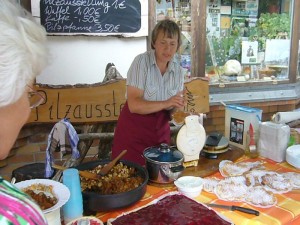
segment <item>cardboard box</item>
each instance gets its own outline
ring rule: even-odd
[[[255,133],[259,131],[259,125],[261,121],[262,115],[262,110],[260,109],[254,108],[238,105],[226,105],[225,114],[225,137],[227,137],[229,141],[229,144],[231,144],[235,146],[245,150],[246,148],[246,141],[247,131],[249,130],[250,122],[252,125]]]

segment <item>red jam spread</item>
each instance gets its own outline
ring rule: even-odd
[[[150,205],[139,210],[119,217],[110,224],[115,225],[123,225],[127,224],[134,225],[175,225],[228,225],[232,224],[224,220],[213,211],[198,203],[191,199],[190,199],[183,195],[179,195],[175,194],[164,198],[156,203],[157,204]]]

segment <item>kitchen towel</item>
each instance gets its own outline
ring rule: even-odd
[[[49,178],[53,175],[54,171],[51,165],[53,161],[52,152],[56,150],[58,146],[59,147],[62,154],[65,154],[69,148],[72,154],[72,158],[76,159],[80,157],[80,154],[77,148],[79,138],[76,131],[68,119],[65,118],[55,124],[48,137],[48,143],[46,151],[46,157],[45,174],[45,178]]]

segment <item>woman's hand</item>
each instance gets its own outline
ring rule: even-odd
[[[168,107],[164,109],[180,108],[183,108],[185,104],[185,100],[184,96],[182,92],[179,92],[179,93],[174,96],[173,96],[166,101],[168,106]]]

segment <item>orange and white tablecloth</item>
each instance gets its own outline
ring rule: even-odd
[[[277,203],[275,206],[268,208],[264,208],[254,207],[245,203],[230,202],[221,200],[214,194],[203,191],[200,195],[195,198],[195,200],[204,203],[212,203],[228,205],[236,205],[250,208],[258,210],[261,214],[257,216],[236,211],[232,211],[224,209],[214,208],[217,211],[232,221],[236,225],[300,225],[300,189],[294,190],[284,194],[276,194],[277,199]],[[100,212],[95,216],[105,222],[110,218],[114,218],[123,213],[128,212],[143,206],[167,193],[176,190],[176,187],[160,187],[148,185],[146,194],[139,202],[129,207],[110,212]],[[250,159],[244,155],[236,162],[262,160],[265,162],[264,166],[269,170],[277,172],[300,172],[300,171],[286,163],[287,162],[277,163],[268,159],[260,157],[256,159]],[[215,177],[222,178],[221,173],[217,172],[210,177]]]

